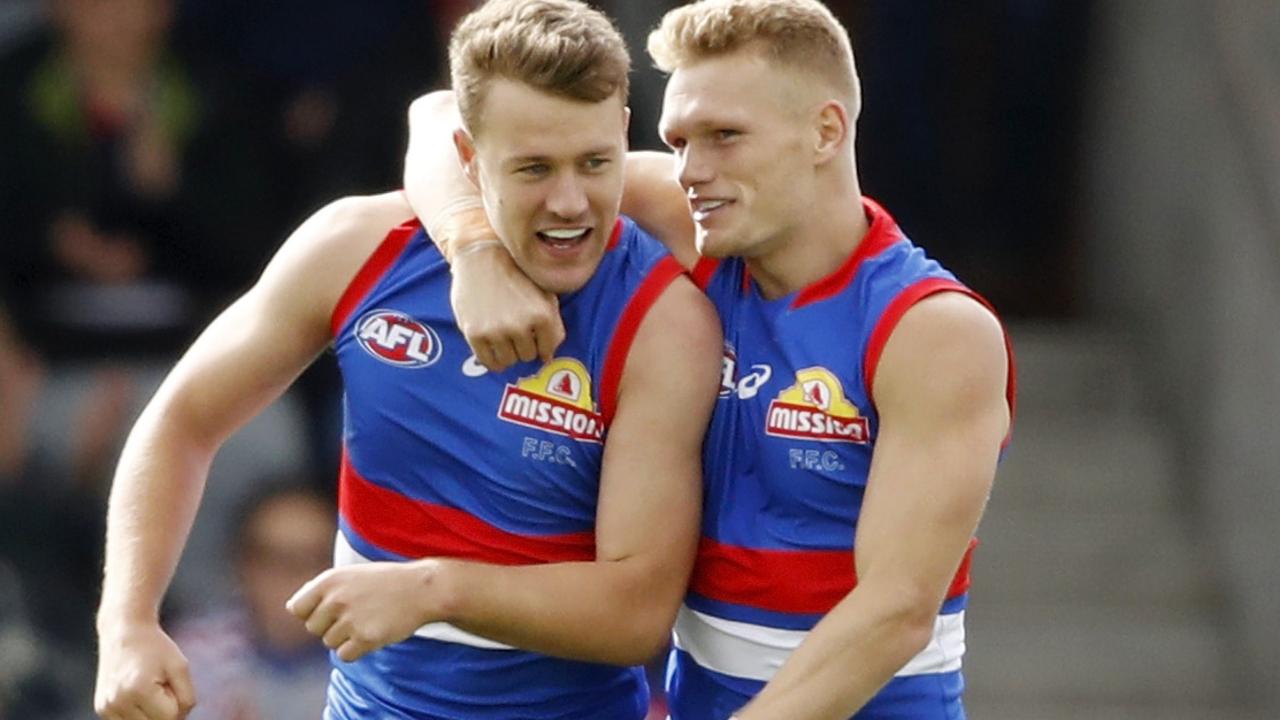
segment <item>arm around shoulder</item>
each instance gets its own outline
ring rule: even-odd
[[[644,663],[665,646],[674,617],[685,591],[696,548],[700,516],[702,439],[718,390],[722,347],[718,322],[708,300],[687,279],[677,278],[659,297],[640,326],[625,363],[615,412],[605,444],[596,519],[596,558],[592,561],[508,567],[444,560],[431,572],[448,609],[425,620],[444,619],[471,632],[515,646],[573,659],[627,665]]]
[[[665,641],[686,589],[698,542],[701,513],[703,439],[718,395],[723,355],[723,343],[719,320],[709,300],[683,275],[675,279],[653,306],[639,328],[627,358],[618,393],[618,405],[606,448],[597,531],[598,551],[602,557],[629,558],[635,571],[634,612],[637,625],[659,648]]]
[[[700,257],[695,246],[695,228],[685,193],[676,180],[675,158],[668,153],[649,151],[632,151],[627,154],[622,212],[630,216],[663,243],[682,266],[689,270],[693,269]]]

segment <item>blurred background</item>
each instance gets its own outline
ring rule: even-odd
[[[1280,320],[1280,3],[1266,0],[1164,0],[1159,3],[1046,0],[827,0],[852,33],[866,98],[857,141],[864,191],[884,203],[913,238],[996,304],[1009,323],[1019,363],[1020,400],[1015,434],[980,533],[966,659],[970,716],[983,719],[1280,718]],[[0,0],[0,528],[0,720],[91,718],[93,618],[99,583],[104,503],[116,454],[131,421],[194,332],[249,284],[292,227],[333,197],[398,187],[408,101],[446,83],[443,43],[470,0]],[[339,435],[339,391],[332,359],[324,356],[284,398],[228,443],[212,470],[204,505],[164,614],[192,662],[204,703],[193,718],[316,718],[325,654],[272,615],[294,587],[328,564]],[[654,148],[663,81],[644,56],[644,36],[675,0],[600,1],[627,34],[635,57],[633,147]]]

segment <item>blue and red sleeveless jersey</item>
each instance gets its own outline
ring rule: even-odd
[[[905,237],[888,213],[869,199],[863,202],[871,227],[855,251],[835,273],[796,293],[770,301],[759,293],[742,259],[702,260],[692,274],[714,302],[722,321],[726,346],[723,384],[704,447],[705,494],[702,538],[690,588],[676,625],[677,666],[672,691],[673,718],[725,717],[769,679],[817,622],[855,587],[854,540],[879,424],[870,389],[881,351],[898,320],[912,304],[936,292],[959,292],[977,297]],[[900,677],[958,673],[964,648],[963,614],[969,584],[968,553],[948,592],[929,647],[899,672]],[[959,675],[950,684],[931,681],[924,690],[912,687],[910,692],[941,708],[937,693],[959,696]],[[709,686],[742,696],[718,703],[705,695]],[[1007,391],[1013,400],[1012,368]],[[936,717],[909,713],[901,717]]]
[[[449,304],[450,273],[444,260],[416,221],[395,229],[363,265],[333,314],[334,347],[344,380],[344,448],[339,488],[340,524],[335,564],[447,557],[510,565],[593,560],[595,519],[603,450],[623,365],[633,336],[650,305],[681,271],[661,246],[627,219],[618,219],[597,272],[583,288],[560,298],[566,336],[553,361],[524,363],[496,375],[478,365],[458,329]],[[431,623],[410,638],[347,664],[334,657],[327,715],[331,720],[362,718],[642,718],[649,693],[640,669],[564,660],[511,648],[443,623]]]

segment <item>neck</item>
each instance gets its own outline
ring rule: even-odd
[[[860,188],[855,175],[851,172],[837,182],[819,183],[813,202],[797,213],[801,219],[785,237],[779,237],[761,253],[746,259],[746,266],[765,298],[774,299],[798,291],[837,270],[860,244],[868,232],[869,224],[862,206]]]

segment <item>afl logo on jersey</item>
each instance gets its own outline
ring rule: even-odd
[[[372,356],[389,364],[405,368],[420,368],[432,365],[440,358],[442,350],[440,338],[433,329],[405,314],[394,310],[380,309],[368,312],[355,323],[354,334],[361,347]]]

